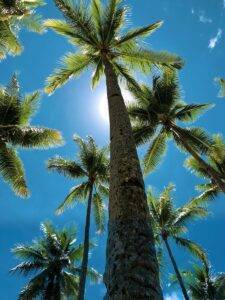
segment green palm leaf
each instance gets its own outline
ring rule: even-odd
[[[72,188],[70,192],[65,199],[61,205],[57,208],[56,213],[57,215],[62,214],[65,210],[65,209],[73,207],[75,203],[75,200],[85,200],[88,194],[89,190],[89,185],[87,182],[78,185]]]
[[[16,194],[22,197],[26,197],[30,194],[29,193],[25,180],[24,176],[24,172],[23,165],[17,154],[16,150],[8,146],[8,148],[4,143],[0,143],[0,172],[6,182],[9,182],[13,189]]]
[[[97,228],[98,232],[100,233],[104,231],[105,218],[104,207],[103,201],[99,193],[95,193],[93,197],[93,203],[94,213],[95,221]]]
[[[166,147],[167,135],[164,131],[161,131],[154,139],[151,144],[144,157],[143,163],[144,165],[144,173],[146,174],[153,171],[161,160],[166,151]]]

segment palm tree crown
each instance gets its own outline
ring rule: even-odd
[[[55,3],[62,12],[66,21],[60,20],[50,19],[45,22],[45,26],[52,29],[59,34],[67,37],[70,42],[80,50],[76,53],[67,53],[62,60],[62,67],[55,70],[54,74],[47,79],[47,83],[46,92],[50,93],[65,83],[72,77],[76,77],[90,67],[94,68],[92,79],[93,88],[99,81],[104,72],[104,60],[109,60],[117,74],[129,81],[133,82],[128,70],[131,68],[140,68],[144,71],[149,71],[152,65],[161,65],[180,68],[182,64],[181,60],[177,56],[171,55],[165,52],[157,53],[144,49],[138,43],[138,39],[148,36],[162,24],[162,22],[157,22],[148,26],[132,30],[122,33],[127,17],[127,7],[123,5],[121,0],[109,0],[107,5],[104,7],[100,0],[92,0],[88,8],[83,1],[72,2],[68,0],[55,0]]]
[[[2,176],[12,187],[16,194],[23,196],[28,196],[29,193],[25,182],[24,175],[23,165],[16,151],[17,148],[47,148],[58,145],[62,143],[62,139],[61,135],[58,131],[41,127],[35,127],[30,125],[30,120],[33,114],[37,111],[39,99],[40,97],[38,92],[26,95],[22,97],[20,94],[20,89],[18,81],[14,74],[8,86],[4,87],[0,87],[0,172]]]
[[[81,183],[73,187],[61,205],[57,209],[57,214],[61,214],[66,209],[73,206],[76,200],[80,200],[82,201],[87,200],[92,183],[93,185],[93,205],[96,224],[99,231],[104,230],[104,209],[103,198],[108,196],[109,165],[108,154],[108,148],[99,148],[92,137],[88,136],[86,141],[76,135],[74,138],[75,143],[79,146],[79,150],[76,161],[65,159],[59,156],[51,159],[47,162],[47,167],[49,170],[58,172],[72,179],[85,179]]]
[[[163,250],[162,246],[165,246],[171,261],[178,280],[184,296],[184,299],[188,300],[189,298],[184,282],[178,267],[172,250],[169,243],[169,240],[174,240],[177,245],[184,247],[188,250],[194,255],[201,259],[205,258],[204,252],[199,245],[189,239],[183,237],[183,235],[187,230],[187,224],[197,218],[204,217],[208,215],[208,211],[203,205],[203,200],[194,199],[180,207],[175,208],[173,203],[172,192],[174,190],[174,186],[170,183],[164,190],[158,198],[154,196],[150,189],[147,195],[148,197],[148,205],[149,203],[151,221],[156,242],[157,242],[159,257],[163,254]]]
[[[225,298],[225,274],[223,273],[214,274],[210,265],[208,261],[204,260],[201,265],[194,264],[192,270],[188,271],[183,271],[182,273],[184,280],[186,286],[191,296],[191,299],[196,300],[220,300]],[[176,279],[173,280],[173,276],[172,280],[176,282]]]
[[[8,53],[11,54],[16,55],[21,53],[22,47],[18,39],[18,31],[23,27],[24,27],[31,31],[37,32],[39,33],[43,31],[43,27],[41,21],[41,16],[35,13],[35,9],[39,6],[45,5],[43,0],[0,0],[0,53],[0,59],[4,58]]]
[[[54,228],[52,224],[48,222],[44,222],[41,226],[43,237],[35,240],[31,245],[19,245],[13,249],[13,252],[17,258],[24,261],[11,270],[12,273],[19,273],[25,276],[37,273],[22,290],[18,299],[35,299],[40,296],[44,299],[58,300],[70,297],[74,298],[77,294],[80,270],[79,263],[82,257],[83,248],[83,244],[76,245],[76,233],[75,228],[65,228],[61,230]],[[98,282],[102,277],[93,269],[89,269],[88,273],[93,281]]]
[[[160,246],[161,240],[172,238],[175,241],[177,245],[185,247],[193,254],[199,257],[204,256],[202,250],[197,244],[190,240],[183,237],[183,235],[188,231],[187,226],[189,222],[193,222],[197,218],[207,217],[208,213],[207,207],[203,206],[204,200],[195,199],[195,198],[180,207],[176,208],[173,203],[174,201],[171,193],[174,191],[175,187],[174,185],[170,184],[164,190],[159,197],[155,196],[150,189],[147,194],[150,213],[152,218],[154,233],[156,239]]]
[[[138,87],[131,86],[130,90],[136,100],[136,103],[130,105],[128,109],[133,125],[134,136],[137,144],[144,144],[150,141],[150,145],[144,158],[144,172],[148,173],[155,169],[160,161],[166,150],[167,140],[172,137],[178,146],[178,147],[186,150],[183,143],[187,143],[194,150],[201,153],[205,153],[208,151],[211,144],[211,140],[204,132],[201,128],[182,128],[176,124],[179,122],[192,122],[205,110],[212,106],[208,104],[187,104],[181,100],[177,76],[175,72],[165,72],[162,77],[154,77],[152,87],[149,87],[144,84]]]

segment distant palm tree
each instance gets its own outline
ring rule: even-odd
[[[17,148],[47,148],[58,145],[62,143],[62,139],[61,135],[58,131],[41,127],[35,127],[30,125],[30,120],[32,116],[37,110],[40,96],[38,92],[28,94],[22,97],[20,93],[20,89],[18,81],[15,75],[11,78],[11,81],[7,87],[0,86],[0,173],[4,179],[6,181],[11,185],[15,193],[20,196],[28,196],[29,193],[24,176],[24,172],[23,165],[17,153]]]
[[[222,98],[225,97],[225,79],[224,79],[220,77],[216,78],[215,77],[215,81],[219,84],[220,90],[218,96],[218,97]]]
[[[211,269],[210,263],[206,260],[200,266],[194,263],[192,271],[183,271],[182,274],[186,286],[191,296],[191,299],[196,300],[220,300],[225,299],[225,273],[214,274]],[[172,282],[176,282],[176,279],[172,278]]]
[[[157,53],[143,48],[139,42],[140,39],[148,36],[163,23],[159,22],[140,28],[125,31],[127,15],[127,7],[122,0],[107,0],[105,6],[101,0],[91,0],[89,5],[84,5],[85,1],[53,0],[64,16],[66,21],[60,20],[49,20],[44,24],[59,34],[64,36],[79,50],[74,53],[67,53],[62,60],[62,66],[56,70],[47,80],[46,92],[51,93],[70,79],[78,76],[89,68],[93,68],[92,86],[96,85],[105,74],[109,107],[110,125],[110,142],[111,171],[109,209],[109,228],[106,270],[104,276],[108,294],[119,298],[124,296],[128,297],[162,297],[155,294],[161,294],[159,283],[157,279],[158,268],[154,248],[154,243],[150,226],[147,221],[148,215],[146,198],[141,170],[132,133],[130,122],[118,81],[118,76],[130,82],[135,83],[129,70],[138,69],[147,72],[154,66],[164,66],[180,68],[182,64],[181,59],[176,56],[163,52]],[[142,251],[146,263],[141,265],[138,250],[145,245],[146,249]],[[120,248],[126,249],[126,255],[120,255]],[[145,244],[139,238],[140,234],[147,239]],[[146,289],[143,291],[142,281],[146,283]],[[141,275],[143,279],[139,280],[135,279]],[[150,241],[153,251],[148,247]],[[135,257],[136,263],[132,261]],[[120,239],[115,238],[119,235]],[[143,271],[139,272],[141,267]]]
[[[138,87],[131,86],[130,90],[136,101],[136,103],[131,104],[128,110],[133,124],[133,132],[137,145],[151,143],[144,157],[144,172],[149,173],[157,166],[165,153],[168,140],[172,138],[178,147],[187,152],[196,160],[209,175],[212,180],[216,182],[221,189],[225,194],[225,183],[220,173],[205,161],[201,156],[209,152],[212,141],[201,128],[197,127],[188,128],[184,128],[179,125],[180,122],[192,122],[205,110],[212,106],[209,104],[187,104],[181,100],[177,76],[175,72],[165,72],[162,77],[154,77],[152,87],[149,87],[144,84]]]
[[[37,273],[21,291],[19,297],[20,300],[34,299],[38,299],[51,300],[73,299],[77,296],[80,270],[79,264],[82,257],[83,249],[83,244],[76,245],[76,231],[72,228],[65,228],[61,230],[55,229],[51,223],[45,222],[40,226],[44,237],[34,240],[31,245],[19,245],[13,249],[13,254],[19,259],[24,261],[11,270],[12,273],[19,273],[26,276]],[[102,277],[93,269],[89,269],[88,274],[93,281],[98,282]]]
[[[183,293],[184,299],[189,299],[189,297],[186,289],[180,272],[176,262],[171,248],[169,244],[169,239],[174,241],[178,245],[184,247],[189,250],[192,254],[202,259],[205,255],[203,251],[199,245],[190,240],[183,237],[183,235],[187,230],[187,224],[192,221],[198,218],[204,217],[208,215],[208,211],[203,205],[202,201],[194,199],[180,207],[176,208],[173,203],[173,199],[171,193],[174,189],[174,186],[170,184],[164,190],[159,197],[154,196],[152,191],[150,189],[147,195],[148,202],[150,211],[151,221],[153,226],[155,238],[159,245],[163,242],[167,250],[179,283]]]
[[[189,157],[185,162],[185,166],[192,172],[197,176],[206,180],[206,182],[202,184],[197,185],[197,190],[202,192],[198,198],[205,199],[212,199],[216,198],[219,194],[223,192],[216,182],[212,179],[199,162],[192,157]],[[213,143],[208,154],[207,160],[208,159],[207,163],[219,173],[221,178],[223,178],[223,182],[225,182],[225,143],[221,135],[218,134],[213,136]]]
[[[76,200],[87,200],[87,207],[84,240],[84,248],[81,272],[78,299],[84,299],[86,278],[88,263],[89,241],[90,227],[91,207],[93,206],[96,225],[99,231],[104,230],[104,210],[103,197],[108,197],[109,162],[107,153],[109,149],[105,148],[99,148],[92,137],[88,137],[86,142],[78,136],[75,136],[74,139],[79,148],[78,158],[77,161],[69,160],[59,157],[50,159],[47,166],[49,170],[56,171],[64,175],[74,179],[84,179],[83,182],[72,188],[69,194],[57,210],[57,213],[62,213],[67,208],[73,205]]]
[[[44,4],[44,0],[0,0],[0,54],[0,60],[4,58],[8,53],[10,54],[17,55],[21,53],[22,47],[19,41],[18,36],[18,32],[24,27],[31,31],[39,33],[43,31],[43,28],[40,15],[36,14],[34,9]]]

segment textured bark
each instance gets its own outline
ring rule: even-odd
[[[153,234],[149,222],[150,219],[144,187],[143,178],[132,132],[130,121],[117,79],[112,66],[109,61],[104,59],[110,122],[110,183],[108,237],[107,246],[107,259],[104,280],[107,289],[107,293],[104,299],[113,299],[117,300],[124,299],[163,299],[159,282],[158,267],[155,250]]]
[[[171,250],[167,239],[165,239],[167,238],[163,239],[165,244],[170,258],[175,272],[183,294],[185,300],[189,300],[189,295],[188,297],[187,291],[184,285],[184,283],[182,277],[180,273],[174,257]]]
[[[179,132],[176,131],[176,127],[172,127],[172,129],[176,135],[180,138],[184,147],[189,154],[197,160],[204,170],[208,173],[212,180],[212,181],[216,183],[223,193],[225,193],[225,182],[223,182],[223,181],[220,174],[217,171],[201,158],[201,156],[189,146],[188,142],[181,136],[180,136]]]
[[[89,243],[90,222],[91,211],[92,199],[93,188],[93,184],[91,184],[89,193],[87,209],[86,216],[85,230],[84,239],[84,247],[82,263],[81,270],[78,295],[78,300],[82,300],[84,299],[85,289],[86,279],[88,263]]]

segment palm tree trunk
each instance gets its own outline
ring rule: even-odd
[[[188,143],[181,135],[180,133],[176,131],[176,127],[172,127],[173,132],[177,135],[180,140],[181,140],[182,144],[186,150],[192,157],[198,161],[198,162],[202,167],[209,175],[211,177],[212,181],[214,181],[224,194],[225,192],[225,181],[224,183],[219,173],[212,167],[203,159],[201,157]]]
[[[181,288],[183,295],[185,299],[185,300],[189,300],[189,295],[188,297],[187,291],[184,284],[182,277],[180,273],[174,257],[171,249],[168,242],[167,238],[163,238],[163,240],[167,249],[168,253],[170,258],[175,272]]]
[[[85,228],[84,239],[84,246],[82,263],[81,270],[78,295],[78,300],[82,300],[84,299],[85,289],[86,280],[88,263],[89,243],[90,222],[91,210],[92,203],[93,187],[93,183],[90,184],[90,189],[89,194],[87,207],[86,218]]]
[[[155,251],[153,233],[149,222],[150,218],[145,194],[143,178],[132,132],[130,121],[116,75],[110,62],[105,57],[104,61],[108,100],[110,124],[110,179],[109,212],[108,235],[106,257],[106,267],[104,277],[104,281],[107,288],[107,294],[105,299],[162,299],[161,289],[159,282],[158,266]]]

